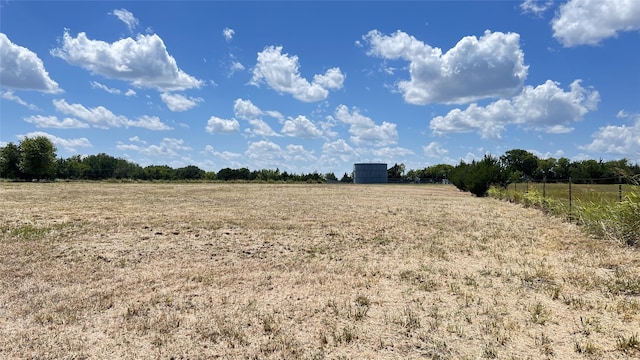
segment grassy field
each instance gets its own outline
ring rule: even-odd
[[[627,194],[634,191],[638,193],[639,187],[634,185],[624,184],[620,185],[616,184],[571,184],[571,194],[573,201],[586,203],[591,202],[601,203],[610,202],[617,202]],[[535,191],[541,194],[545,193],[548,198],[555,199],[567,204],[569,201],[569,183],[548,183],[546,184],[529,182],[531,183],[517,183],[509,184],[508,189],[509,193],[513,195],[513,192],[524,193],[528,191]]]
[[[0,183],[0,359],[208,359],[212,358],[335,359],[391,359],[424,358],[447,359],[617,359],[640,358],[640,257],[637,250],[588,237],[577,227],[533,209],[495,199],[476,198],[444,185],[360,185]]]

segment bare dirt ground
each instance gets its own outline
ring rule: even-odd
[[[185,359],[234,358],[314,359],[395,359],[404,358],[469,359],[488,358],[511,359],[640,358],[640,256],[637,250],[589,238],[576,227],[532,209],[490,199],[477,199],[447,186],[378,185],[186,184],[103,184],[73,183],[27,184],[0,183],[0,359]]]

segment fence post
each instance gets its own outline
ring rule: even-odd
[[[571,224],[572,220],[572,184],[571,177],[569,177],[569,221]]]
[[[622,180],[620,175],[619,178],[619,202],[622,202]]]

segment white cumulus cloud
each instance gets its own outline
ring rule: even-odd
[[[244,155],[260,168],[274,168],[281,164],[285,161],[284,152],[281,147],[277,144],[267,140],[263,140],[255,142],[251,142],[247,150]]]
[[[49,93],[58,93],[62,92],[58,84],[50,78],[49,74],[45,69],[43,62],[34,52],[24,47],[12,43],[4,33],[0,33],[0,85],[7,88],[23,90],[34,90]]]
[[[87,128],[90,126],[88,124],[73,118],[65,118],[60,120],[55,116],[48,116],[36,115],[24,118],[24,121],[33,124],[39,128],[53,128],[66,129],[83,128]]]
[[[346,105],[339,105],[335,112],[336,118],[340,121],[349,125],[350,140],[356,145],[361,146],[383,146],[396,144],[398,140],[398,134],[396,124],[384,121],[381,125],[377,125],[372,119],[361,114],[357,108],[349,110]]]
[[[539,16],[550,8],[553,4],[553,0],[526,0],[521,3],[520,7],[523,13],[531,13]]]
[[[244,100],[239,98],[234,101],[234,112],[236,117],[240,119],[247,120],[258,118],[264,113],[260,109],[249,100]]]
[[[291,118],[285,121],[281,131],[281,133],[287,136],[296,137],[311,139],[316,138],[322,135],[322,133],[313,122],[305,117],[304,115],[300,115],[295,118]]]
[[[92,88],[96,89],[100,89],[112,94],[120,94],[121,92],[119,89],[111,88],[105,85],[95,81],[91,81],[91,84]]]
[[[448,155],[448,150],[439,143],[437,142],[432,142],[427,145],[428,146],[423,146],[423,152],[425,156],[435,158],[442,158]]]
[[[276,132],[274,131],[268,123],[261,119],[250,119],[248,121],[251,126],[251,129],[245,129],[245,133],[246,133],[250,136],[261,136],[266,137],[281,136]]]
[[[299,72],[298,56],[290,56],[287,54],[282,54],[282,46],[268,46],[262,52],[258,52],[257,63],[253,71],[253,76],[250,83],[257,86],[261,83],[265,83],[270,87],[280,93],[285,93],[290,94],[296,99],[305,102],[313,102],[323,100],[327,98],[330,90],[338,89],[342,88],[345,77],[342,73],[339,68],[332,68],[328,70],[323,74],[315,75],[313,81],[310,82],[301,76]]]
[[[592,135],[593,141],[589,144],[579,148],[592,153],[603,153],[620,155],[640,162],[640,114],[631,115],[621,112],[618,117],[627,118],[632,122],[628,125],[610,125],[602,127]]]
[[[184,145],[184,140],[173,138],[165,138],[157,145],[153,144],[147,146],[143,146],[139,144],[129,144],[117,143],[116,148],[120,150],[130,151],[134,151],[144,155],[159,157],[178,157],[183,153],[192,149],[191,147]]]
[[[123,8],[124,9],[118,9],[112,10],[114,11],[108,14],[116,16],[120,21],[121,21],[126,24],[130,32],[134,32],[132,31],[138,26],[139,22],[137,18],[129,11]]]
[[[201,98],[187,97],[180,94],[162,93],[160,96],[162,101],[166,104],[169,109],[174,112],[180,112],[189,110],[195,107],[204,100]]]
[[[92,147],[92,145],[88,139],[83,137],[84,138],[67,139],[61,138],[45,132],[38,131],[34,132],[31,132],[23,136],[18,136],[23,139],[25,136],[30,138],[42,136],[47,137],[57,148],[61,148],[68,152],[76,152],[77,148],[82,147]]]
[[[124,116],[115,114],[103,106],[99,106],[92,108],[88,108],[80,104],[69,104],[64,99],[52,100],[56,110],[68,115],[81,119],[95,127],[105,129],[110,128],[129,127],[129,126],[146,128],[150,130],[169,130],[172,128],[161,122],[158,117],[142,116],[136,120],[131,120]]]
[[[567,132],[566,125],[581,120],[585,114],[596,109],[599,101],[599,93],[595,90],[585,88],[580,85],[581,81],[577,80],[570,84],[570,91],[565,91],[560,88],[558,83],[548,80],[543,84],[536,87],[526,86],[521,93],[510,100],[501,99],[486,106],[480,106],[475,103],[470,104],[465,110],[457,109],[452,110],[446,115],[433,118],[430,123],[430,128],[436,133],[461,132],[479,132],[483,138],[500,138],[507,125],[517,124],[532,128],[537,131],[542,131],[550,133]]]
[[[235,32],[233,29],[229,28],[224,28],[222,34],[226,41],[229,42],[232,40],[235,33]]]
[[[596,45],[606,38],[615,37],[621,31],[640,31],[640,1],[634,0],[571,0],[561,6],[552,22],[554,36],[564,47],[571,47],[581,45]]]
[[[239,131],[240,125],[239,127],[239,122],[235,119],[224,119],[213,116],[211,116],[207,123],[206,130],[209,133],[215,134],[216,133],[229,133]]]
[[[163,40],[157,34],[147,35],[138,35],[135,40],[129,37],[110,43],[102,41],[89,39],[84,32],[79,33],[75,38],[65,31],[59,48],[51,50],[52,55],[61,58],[70,64],[79,66],[96,74],[109,78],[127,81],[136,86],[158,89],[160,91],[181,91],[186,89],[202,87],[203,82],[179,69],[175,60],[168,52]]]
[[[495,98],[511,96],[520,91],[527,76],[528,68],[524,63],[524,54],[519,45],[520,34],[487,31],[480,38],[469,36],[462,38],[454,47],[443,54],[442,49],[428,45],[403,31],[398,31],[390,35],[385,35],[375,29],[362,38],[370,45],[369,55],[377,56],[386,59],[401,59],[409,62],[409,80],[402,80],[397,83],[397,88],[403,95],[406,103],[422,105],[433,103],[461,104],[484,98]]]
[[[30,109],[31,110],[38,110],[38,108],[36,105],[28,103],[18,96],[13,93],[13,91],[7,90],[9,91],[2,92],[0,96],[3,99],[15,102]]]

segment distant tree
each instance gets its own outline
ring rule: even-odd
[[[538,158],[533,154],[525,150],[519,149],[514,149],[506,152],[500,159],[507,171],[516,174],[520,174],[527,179],[532,179],[538,167]]]
[[[204,179],[210,181],[216,180],[217,179],[217,175],[216,172],[212,171],[207,171],[205,174]]]
[[[453,184],[461,190],[470,192],[476,196],[481,197],[485,196],[491,185],[505,186],[508,182],[509,174],[504,168],[498,159],[489,155],[485,155],[481,161],[473,161],[470,165],[463,162],[451,171],[450,178]]]
[[[175,172],[175,178],[182,180],[199,180],[204,178],[206,173],[206,172],[196,166],[190,165],[189,166],[176,169]]]
[[[353,181],[353,176],[348,174],[346,171],[343,176],[340,180],[340,182],[347,183],[352,183]]]
[[[19,146],[11,142],[5,146],[0,149],[0,178],[11,179],[17,179],[24,178],[20,167],[21,154]]]
[[[405,170],[405,166],[403,163],[399,164],[395,163],[393,167],[392,167],[387,170],[388,176],[388,180],[393,181],[400,181],[403,177]]]
[[[441,181],[448,178],[449,174],[454,167],[454,166],[447,164],[436,164],[438,165],[431,166],[426,168],[422,171],[421,178],[429,179],[435,182],[443,182]]]
[[[329,172],[324,175],[325,180],[330,181],[338,181],[338,180],[336,176],[333,172]]]
[[[570,176],[571,162],[568,158],[562,157],[557,160],[553,168],[552,167],[552,172],[555,176],[555,180],[562,180],[567,181]]]
[[[20,143],[20,151],[21,157],[19,165],[21,171],[24,175],[25,179],[30,180],[35,179],[39,180],[43,179],[52,180],[55,178],[57,165],[56,158],[56,148],[52,142],[46,136],[38,136],[33,138],[25,137]]]
[[[75,180],[84,178],[84,177],[89,170],[89,166],[84,163],[82,157],[79,155],[75,155],[67,159],[59,158],[57,161],[57,178],[62,179]]]
[[[83,175],[83,179],[94,180],[102,180],[115,178],[115,173],[118,161],[118,159],[105,153],[98,153],[100,154],[86,156],[82,161],[86,168]]]
[[[175,170],[167,165],[151,165],[143,168],[143,178],[146,180],[173,180],[175,177]]]
[[[538,181],[542,181],[546,178],[550,179],[554,178],[555,174],[554,174],[553,170],[556,165],[556,158],[549,158],[547,159],[538,159],[538,163],[537,168],[534,174],[533,178]]]

